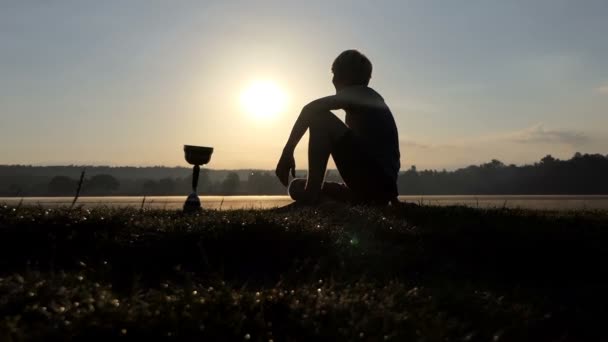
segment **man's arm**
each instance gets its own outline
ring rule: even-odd
[[[332,95],[315,100],[304,106],[300,114],[293,127],[290,135],[284,149],[285,150],[292,153],[306,131],[309,128],[311,117],[317,113],[331,111],[329,110],[343,109],[346,104],[341,96],[336,95]]]
[[[294,125],[284,148],[276,169],[276,174],[283,185],[287,186],[290,172],[295,178],[295,161],[293,155],[295,148],[309,127],[312,117],[318,113],[325,112],[337,109],[343,109],[348,105],[347,97],[339,94],[325,97],[315,100],[304,106]]]

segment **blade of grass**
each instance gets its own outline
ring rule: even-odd
[[[73,208],[77,201],[79,197],[82,186],[84,179],[84,177],[86,172],[86,168],[84,168],[81,173],[75,196],[71,205],[70,208]]]

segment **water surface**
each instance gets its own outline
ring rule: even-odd
[[[419,204],[445,206],[450,205],[463,205],[482,208],[493,207],[522,208],[546,210],[565,210],[598,209],[608,210],[608,195],[485,195],[481,196],[469,195],[453,195],[449,196],[399,196],[400,200]],[[98,206],[141,207],[143,203],[144,208],[180,209],[187,196],[152,196],[144,198],[143,196],[112,196],[108,197],[79,197],[77,204],[87,207]],[[265,209],[287,205],[293,201],[287,196],[201,196],[203,208],[212,209]],[[15,205],[22,201],[24,205],[38,205],[46,207],[63,206],[70,205],[73,199],[72,197],[27,197],[23,198],[9,197],[0,197],[0,203]]]

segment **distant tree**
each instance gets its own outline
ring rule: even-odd
[[[555,162],[557,160],[549,154],[550,155],[547,155],[541,159],[541,164],[551,164]]]
[[[170,195],[174,194],[176,187],[176,183],[173,179],[169,178],[163,178],[159,180],[158,185],[158,190],[161,194],[166,195]]]
[[[57,176],[52,178],[48,185],[48,191],[50,195],[58,196],[62,196],[73,195],[76,191],[78,184],[78,180],[65,176]]]
[[[113,176],[106,174],[100,174],[92,177],[88,180],[86,182],[83,186],[84,187],[83,192],[90,194],[103,195],[107,195],[112,194],[119,189],[120,185],[119,181]]]
[[[273,194],[285,194],[286,190],[285,188],[274,174],[267,172],[262,172],[252,171],[248,176],[245,189],[244,189],[246,193],[251,194],[262,194],[266,195]]]
[[[144,195],[157,195],[157,182],[153,180],[148,179],[143,182],[142,186],[142,190]]]
[[[143,194],[148,195],[155,195],[160,196],[164,195],[187,194],[191,191],[191,182],[191,178],[187,179],[190,185],[190,186],[186,187],[185,184],[186,183],[184,179],[174,179],[166,177],[168,178],[163,178],[157,181],[148,179],[143,182],[142,187]]]
[[[240,179],[237,173],[231,172],[230,172],[221,184],[221,191],[223,194],[230,195],[237,193],[239,189],[240,185]]]
[[[480,166],[483,168],[487,168],[494,169],[501,168],[505,167],[504,162],[503,164],[500,160],[494,159],[492,159],[490,163],[485,163]]]

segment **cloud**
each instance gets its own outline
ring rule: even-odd
[[[546,128],[543,123],[539,123],[532,126],[519,130],[503,132],[499,132],[492,134],[453,140],[436,144],[427,143],[416,140],[408,139],[400,139],[400,146],[404,147],[422,149],[470,148],[509,143],[528,144],[552,144],[574,146],[578,146],[592,141],[591,137],[582,132],[574,130],[558,129]]]
[[[601,85],[594,89],[596,93],[608,95],[608,84],[604,85]]]
[[[590,138],[582,132],[571,130],[563,130],[549,129],[545,128],[543,124],[540,123],[525,129],[509,133],[503,136],[505,139],[514,142],[527,144],[530,143],[542,143],[563,144],[575,146],[589,142]]]
[[[399,143],[401,149],[421,149],[419,150],[456,149],[460,148],[465,149],[480,148],[499,145],[507,143],[513,143],[530,145],[535,144],[547,144],[562,145],[576,147],[588,143],[592,140],[590,136],[582,132],[574,130],[558,129],[546,128],[543,123],[539,123],[532,126],[518,130],[456,140],[434,144],[411,139],[400,139]]]

